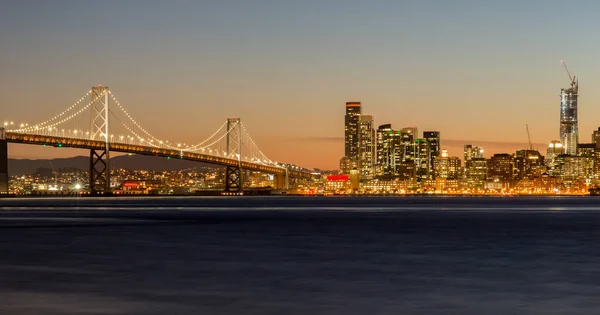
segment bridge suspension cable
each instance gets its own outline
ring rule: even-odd
[[[165,146],[172,149],[180,149],[173,146],[166,144],[170,141],[164,141],[160,139],[155,137],[151,134],[137,122],[121,104],[111,91],[108,92],[112,99],[117,105],[117,106],[125,115],[141,132],[145,134],[145,136],[164,145]],[[119,120],[130,132],[134,133],[134,132],[119,119]],[[144,138],[139,136],[138,136],[138,138]],[[117,117],[116,114],[115,117]]]
[[[209,137],[200,143],[193,145],[185,147],[183,150],[188,151],[195,151],[201,149],[204,144],[216,136],[218,136],[217,135],[227,124],[226,120],[221,127],[216,131]]]
[[[215,131],[209,137],[198,143],[192,145],[178,144],[156,137],[141,125],[125,108],[112,92],[106,87],[104,93],[95,93],[93,88],[65,110],[49,119],[37,124],[31,125],[21,124],[19,128],[11,129],[7,131],[18,133],[66,138],[95,140],[92,134],[90,119],[74,119],[90,112],[90,118],[94,118],[93,105],[103,101],[102,99],[108,95],[112,105],[105,101],[107,114],[114,123],[110,124],[110,131],[107,127],[97,135],[108,142],[120,142],[126,144],[138,145],[179,151],[183,154],[184,152],[205,154],[270,166],[283,167],[282,165],[269,159],[259,147],[239,118],[229,118]],[[91,99],[89,103],[84,102],[87,98]]]
[[[251,152],[251,154],[253,149],[257,150],[250,156],[251,160],[253,158],[259,161],[264,161],[272,164],[274,162],[268,158],[259,148],[257,144],[255,142],[250,135],[250,134],[242,122],[241,125],[245,135],[247,135],[247,140],[249,140],[245,142],[250,142],[251,146],[252,144]]]
[[[74,104],[66,110],[50,119],[40,123],[23,128],[12,130],[9,131],[16,132],[29,133],[33,132],[37,132],[41,130],[47,129],[51,130],[51,129],[68,121],[76,117],[82,113],[88,108],[96,101],[100,98],[98,97],[91,101],[86,105],[81,108],[70,115],[58,121],[55,121],[59,118],[63,116],[72,110],[81,103],[85,96]],[[92,92],[87,92],[86,96],[90,94]]]

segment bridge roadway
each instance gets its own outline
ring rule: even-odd
[[[225,166],[238,166],[238,160],[227,158],[203,154],[155,147],[111,142],[108,149],[112,152],[132,153],[135,154],[176,158]],[[73,148],[87,149],[104,150],[106,145],[103,141],[39,135],[24,134],[11,132],[6,132],[5,136],[7,142],[12,143],[24,144],[57,146]],[[261,164],[242,161],[240,167],[244,170],[258,171],[270,174],[279,175],[285,175],[286,169],[282,167],[278,167]],[[311,178],[311,173],[300,171],[288,170],[288,177],[297,178],[303,178],[307,179]]]

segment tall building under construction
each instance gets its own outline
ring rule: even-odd
[[[578,110],[577,106],[578,102],[578,81],[575,76],[571,75],[563,61],[562,63],[569,77],[571,87],[561,89],[560,100],[561,101],[560,108],[560,140],[565,154],[576,156],[577,153],[578,133]]]

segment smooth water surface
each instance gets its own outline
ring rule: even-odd
[[[435,198],[334,198],[244,197],[227,198],[0,199],[0,314],[354,314],[598,314],[600,306],[600,198],[588,197],[558,198]]]

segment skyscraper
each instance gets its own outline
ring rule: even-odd
[[[561,100],[560,109],[560,140],[563,146],[564,153],[573,156],[577,154],[578,132],[578,80],[567,71],[569,76],[571,87],[566,89],[565,88],[561,89],[560,100]]]
[[[416,177],[417,181],[427,180],[433,178],[433,171],[430,171],[430,155],[430,149],[428,141],[424,138],[420,139],[415,139],[415,155]]]
[[[401,133],[392,129],[391,124],[386,124],[378,127],[377,132],[377,175],[381,177],[393,177],[399,175],[399,168],[402,161],[401,140]]]
[[[346,102],[345,127],[345,156],[354,161],[358,161],[358,146],[359,130],[358,126],[360,118],[361,112],[361,102]]]
[[[418,131],[416,127],[406,127],[401,129],[401,135],[402,141],[401,139],[402,151],[402,162],[409,161],[414,161],[415,159],[417,149],[415,145],[415,140],[418,136]]]
[[[434,171],[433,166],[435,158],[440,156],[441,151],[440,146],[440,131],[423,131],[423,137],[426,141],[428,149],[429,160],[428,167],[428,179],[433,179]]]
[[[374,175],[375,157],[375,131],[373,127],[374,120],[372,115],[360,115],[358,127],[359,131],[358,138],[358,162],[360,175],[360,179],[373,179]]]

